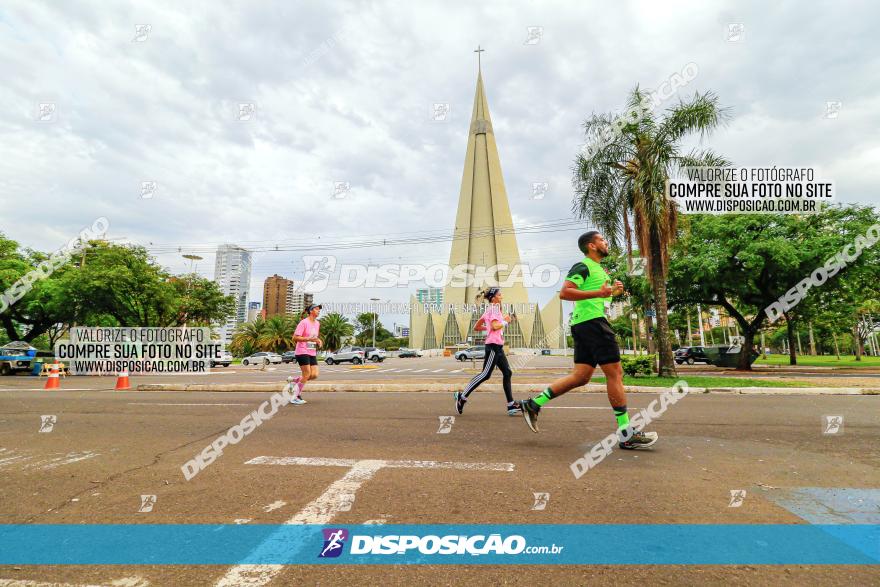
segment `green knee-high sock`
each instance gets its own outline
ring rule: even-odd
[[[617,422],[618,434],[622,440],[627,440],[632,436],[633,432],[632,427],[631,427],[626,405],[622,406],[612,406]]]
[[[532,401],[540,407],[547,403],[554,397],[551,388],[548,387],[539,395],[533,398]]]

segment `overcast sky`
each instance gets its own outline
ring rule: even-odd
[[[110,219],[110,236],[154,246],[176,244],[185,251],[226,242],[264,246],[288,241],[320,243],[348,238],[453,230],[477,71],[474,49],[481,44],[484,79],[514,222],[525,225],[571,216],[571,163],[582,140],[581,123],[592,112],[619,111],[635,83],[652,89],[689,63],[697,63],[699,74],[682,92],[714,90],[733,115],[729,125],[703,141],[741,166],[815,166],[836,183],[840,201],[878,204],[880,176],[880,44],[876,30],[880,9],[870,3],[734,2],[294,2],[10,2],[0,7],[0,230],[27,247],[54,251],[101,215]],[[520,236],[523,261],[570,266],[579,256],[575,243],[579,230]],[[449,242],[365,249],[337,253],[340,262],[446,262]],[[263,278],[274,273],[302,278],[302,253],[268,252],[255,254],[250,299],[261,301]],[[404,302],[411,288],[322,292],[321,300],[362,301],[372,296]],[[156,256],[171,271],[184,271],[187,267],[177,251]],[[435,103],[451,105],[446,121],[431,120]],[[206,254],[197,271],[213,278],[213,256]],[[351,183],[344,199],[332,199],[335,181]],[[532,182],[550,183],[544,199],[532,198]],[[240,103],[256,104],[250,121],[238,120]],[[140,197],[144,180],[158,183],[152,198]],[[38,119],[39,104],[55,104],[46,122]],[[545,302],[555,289],[533,290],[534,301]],[[841,102],[836,116],[827,114],[826,102]],[[404,316],[385,316],[387,327]]]

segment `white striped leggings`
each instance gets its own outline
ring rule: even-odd
[[[512,381],[512,372],[502,346],[497,344],[486,344],[483,368],[481,372],[472,379],[465,388],[462,394],[465,400],[477,387],[490,378],[495,367],[498,366],[503,376],[503,387],[508,404],[513,402],[511,379]]]

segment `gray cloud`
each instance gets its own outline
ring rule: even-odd
[[[684,92],[714,90],[734,114],[730,124],[705,142],[742,165],[816,165],[835,181],[843,201],[877,204],[879,146],[877,136],[880,51],[873,25],[880,11],[869,3],[662,3],[545,3],[514,6],[504,3],[248,3],[220,8],[211,2],[131,4],[67,2],[49,6],[22,1],[7,3],[0,13],[3,85],[0,89],[0,195],[4,233],[31,247],[54,250],[99,215],[111,219],[111,235],[145,243],[194,244],[312,239],[316,243],[367,235],[453,229],[476,74],[473,48],[482,43],[484,76],[514,221],[527,224],[570,215],[570,168],[581,139],[581,123],[590,113],[621,109],[627,92],[637,83],[651,88],[691,61],[699,64],[699,75]],[[576,232],[520,236],[524,260],[568,266],[578,255],[572,243]],[[443,261],[448,255],[449,243],[356,251],[339,255],[347,260]],[[299,254],[269,252],[256,255],[251,296],[260,300],[262,278],[273,273],[301,277]],[[409,290],[327,293],[342,302],[371,296],[403,300]],[[34,122],[37,103],[56,102],[57,122]],[[451,103],[448,122],[429,120],[432,103]],[[731,44],[725,37],[729,22],[745,25],[743,41]],[[256,103],[255,121],[236,121],[240,102]],[[331,201],[334,181],[351,182],[351,197]],[[543,200],[531,200],[531,182],[548,181],[551,189]],[[156,180],[160,188],[152,200],[138,197],[143,180]],[[186,267],[179,254],[162,254],[158,259],[175,271]],[[844,103],[838,119],[823,119],[826,100]],[[541,42],[525,45],[527,26],[543,26]],[[133,42],[136,24],[152,25],[145,42]],[[213,264],[209,254],[198,269],[211,276]],[[532,292],[543,303],[552,291]]]

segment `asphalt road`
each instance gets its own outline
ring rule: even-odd
[[[502,395],[478,391],[447,434],[438,434],[439,417],[453,414],[449,393],[306,393],[307,406],[285,408],[190,481],[184,479],[179,467],[269,396],[261,393],[177,393],[70,391],[7,391],[0,393],[0,517],[6,524],[187,523],[278,523],[310,516],[308,506],[344,474],[345,469],[311,460],[288,464],[245,464],[258,457],[299,457],[305,459],[364,459],[510,463],[512,471],[425,468],[384,468],[358,488],[349,510],[324,512],[334,524],[511,523],[540,524],[619,523],[804,523],[804,519],[773,501],[774,494],[793,488],[880,488],[880,448],[877,444],[880,396],[754,396],[690,395],[671,408],[652,428],[662,436],[655,449],[634,453],[617,452],[577,480],[568,465],[613,429],[613,419],[603,394],[571,394],[555,401],[541,415],[542,434],[529,433],[521,419],[505,415]],[[288,566],[264,578],[271,585],[477,584],[548,585],[596,584],[616,586],[650,582],[662,584],[843,585],[880,583],[877,566],[745,566],[405,567]],[[233,567],[132,566],[0,567],[0,586],[34,586],[29,581],[71,584],[183,585],[215,585],[238,575]],[[840,434],[823,434],[823,415],[843,415],[845,424]],[[546,510],[532,511],[534,492],[550,493]],[[141,512],[141,495],[156,495],[153,511]],[[741,507],[730,507],[732,490],[747,491]],[[653,395],[631,396],[630,407],[645,407]],[[45,415],[56,416],[51,432],[39,432]],[[637,535],[621,549],[642,548]]]
[[[391,357],[378,364],[372,363],[362,366],[347,364],[327,365],[321,362],[319,382],[351,381],[400,383],[434,381],[459,381],[463,384],[482,369],[482,360],[460,362],[450,357],[399,358]],[[848,379],[858,378],[855,384],[875,386],[880,378],[880,369],[831,371],[827,368],[798,367],[794,369],[775,367],[756,367],[754,372],[745,373],[703,365],[677,367],[679,375],[704,375],[761,379],[786,378],[816,382],[816,386],[821,386],[821,380]],[[239,383],[254,382],[265,383],[283,381],[289,374],[300,374],[296,364],[269,365],[264,370],[254,366],[215,367],[207,374],[135,376],[129,377],[133,385],[153,383]],[[515,372],[514,381],[530,381],[538,378],[549,381],[570,372],[572,358],[560,356],[514,356],[509,359]],[[77,389],[112,389],[116,380],[112,377],[70,377],[62,379],[62,388]],[[45,383],[45,379],[22,375],[0,377],[0,390],[40,389]],[[493,377],[493,381],[501,382],[497,372]]]

